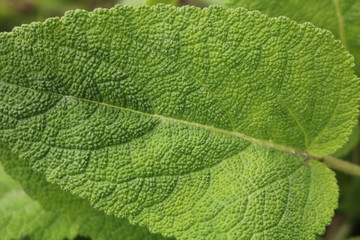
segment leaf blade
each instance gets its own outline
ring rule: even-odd
[[[226,6],[229,7],[244,7],[253,10],[258,10],[273,17],[282,16],[286,16],[301,23],[306,22],[311,22],[320,27],[328,29],[339,39],[354,56],[356,65],[355,70],[358,75],[360,74],[360,53],[359,49],[360,43],[358,36],[360,32],[359,24],[360,6],[360,2],[358,1],[337,0],[319,1],[309,1],[307,2],[294,0],[288,1],[266,1],[228,0]]]
[[[0,147],[1,158],[0,173],[0,179],[1,187],[7,190],[0,190],[0,201],[1,203],[0,212],[3,213],[0,218],[1,239],[10,239],[27,237],[37,240],[61,240],[65,238],[73,239],[78,235],[90,237],[94,240],[163,240],[168,239],[161,236],[149,233],[147,229],[129,224],[126,220],[108,216],[91,208],[87,202],[72,195],[68,192],[61,191],[59,187],[52,184],[46,181],[44,176],[30,169],[28,164],[9,152],[6,148]],[[11,221],[5,221],[11,217]],[[5,166],[6,173],[2,165]],[[18,182],[14,181],[13,176]]]
[[[356,120],[358,79],[353,75],[352,59],[328,32],[316,28],[309,24],[299,25],[285,18],[271,19],[257,12],[251,12],[243,9],[227,10],[217,7],[202,10],[190,7],[180,8],[158,5],[154,7],[118,7],[111,10],[98,10],[92,13],[81,11],[68,12],[63,19],[57,18],[16,29],[12,33],[0,35],[0,70],[3,118],[0,139],[15,153],[30,163],[34,170],[44,173],[49,181],[90,201],[93,207],[147,226],[153,231],[180,238],[195,238],[202,234],[217,234],[212,237],[241,236],[248,237],[276,224],[276,219],[269,217],[268,225],[258,226],[256,221],[251,222],[256,227],[229,229],[221,225],[232,208],[219,215],[219,220],[203,226],[200,219],[212,218],[224,203],[231,203],[231,197],[242,202],[241,206],[246,207],[243,187],[251,188],[238,172],[242,162],[262,166],[258,171],[273,172],[276,176],[266,178],[265,184],[271,184],[275,178],[281,181],[271,193],[280,192],[283,202],[289,194],[288,183],[282,179],[294,171],[301,184],[295,185],[300,191],[315,188],[305,177],[310,175],[312,167],[305,162],[306,151],[320,157],[329,153],[344,142]],[[319,203],[326,208],[314,226],[308,226],[294,238],[310,238],[328,223],[337,193],[332,174],[321,164],[313,163],[328,181],[326,187],[330,189],[325,202]],[[209,189],[213,192],[204,200],[213,201],[215,208],[208,216],[201,203],[193,213],[190,207]],[[275,226],[269,236],[294,235],[293,227],[281,231]],[[260,186],[264,185],[255,174],[247,177]],[[235,208],[237,219],[245,217],[245,210]],[[264,198],[262,188],[255,198],[253,205]],[[282,205],[274,210],[278,218],[286,207]],[[299,219],[290,221],[288,217],[285,223],[301,225]],[[279,157],[283,172],[273,165]],[[262,216],[255,211],[250,214],[253,219]],[[170,225],[157,224],[167,218]],[[294,59],[285,61],[292,50]],[[304,209],[296,207],[292,210],[297,213]],[[228,176],[223,176],[221,170],[228,171]],[[317,202],[315,195],[310,202]],[[226,185],[221,179],[229,181]]]

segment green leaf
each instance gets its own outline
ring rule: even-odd
[[[253,10],[258,10],[273,17],[280,16],[286,16],[301,23],[306,22],[311,22],[320,27],[330,30],[337,38],[341,40],[345,47],[354,55],[356,64],[355,71],[359,76],[360,74],[360,1],[356,0],[276,0],[228,0],[226,7],[244,7]]]
[[[4,148],[0,147],[1,161],[7,167],[6,171],[17,179],[31,197],[41,202],[42,206],[24,193],[18,184],[7,175],[1,168],[0,177],[0,182],[2,187],[6,187],[7,191],[1,191],[0,196],[1,201],[0,212],[7,213],[0,215],[0,228],[6,230],[6,234],[2,233],[3,239],[18,238],[29,235],[31,239],[42,240],[47,240],[68,238],[72,238],[78,234],[85,236],[89,236],[94,240],[118,240],[125,239],[138,240],[165,239],[158,235],[150,234],[143,228],[133,226],[129,224],[124,220],[114,218],[93,210],[88,205],[85,201],[75,197],[69,193],[60,190],[57,186],[48,183],[42,175],[32,170],[21,160]],[[316,186],[311,186],[307,193],[299,194],[295,187],[289,195],[289,200],[283,196],[278,199],[271,199],[279,192],[281,196],[282,191],[288,191],[285,189],[276,189],[276,186],[264,186],[268,191],[269,197],[262,191],[253,194],[248,200],[256,209],[256,204],[260,204],[257,195],[264,197],[263,202],[267,198],[276,203],[281,205],[289,203],[286,202],[301,196],[309,195],[308,201],[313,203],[324,199],[312,199],[311,191],[319,191]],[[319,163],[314,163],[314,182],[330,189],[322,189],[320,194],[324,194],[333,191],[334,178],[325,171],[326,176],[321,180],[322,176],[315,176],[318,174],[325,174],[321,171],[317,172]],[[317,215],[312,215],[310,208],[307,213],[306,208],[302,217],[308,219],[308,222],[317,221]],[[308,182],[307,176],[295,173],[301,177],[293,179],[301,181]],[[282,218],[294,218],[291,214],[295,211],[293,210],[288,213],[284,212]],[[329,196],[333,205],[336,201],[336,197],[332,192]],[[288,182],[285,186],[290,188],[291,184],[296,186],[299,183],[293,183],[289,180],[282,180]],[[270,185],[281,184],[282,179]],[[266,235],[272,236],[273,231],[269,231]],[[313,206],[305,204],[305,207],[313,208]],[[330,179],[331,184],[324,184]],[[286,236],[285,231],[283,234],[279,236]],[[295,237],[301,232],[296,232]],[[320,169],[325,167],[320,165]],[[6,221],[11,218],[11,222]],[[323,213],[325,215],[332,213]],[[272,190],[276,190],[273,194]],[[282,224],[280,220],[279,225]]]
[[[6,170],[20,182],[26,193],[22,189],[18,183],[5,173],[1,165],[0,166],[0,239],[12,239],[28,236],[32,239],[37,240],[62,240],[65,238],[73,239],[76,235],[89,236],[93,240],[166,240],[159,235],[151,234],[144,228],[131,225],[125,220],[106,215],[91,208],[87,202],[71,195],[70,193],[62,191],[56,186],[47,182],[42,174],[37,173],[30,169],[25,162],[15,156],[5,149],[0,147],[1,161],[6,166]]]
[[[260,238],[283,239],[313,239],[316,233],[321,234],[330,220],[337,203],[338,194],[334,174],[323,164],[313,159],[330,154],[345,143],[357,119],[359,82],[353,71],[353,59],[328,31],[319,29],[310,24],[300,25],[286,18],[270,18],[258,12],[212,7],[203,10],[193,7],[178,8],[162,5],[131,7],[118,6],[110,10],[99,9],[91,13],[84,11],[70,11],[62,18],[49,19],[44,23],[34,23],[0,35],[0,141],[49,181],[90,202],[91,206],[118,217],[125,217],[156,232],[182,239],[241,239]]]

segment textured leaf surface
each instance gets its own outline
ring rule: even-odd
[[[353,72],[353,59],[333,37],[330,33],[308,24],[300,25],[285,18],[271,19],[262,14],[241,9],[225,9],[214,7],[202,10],[194,7],[177,8],[163,5],[151,7],[117,7],[111,10],[100,9],[90,13],[83,11],[70,11],[62,19],[54,18],[42,23],[31,24],[0,35],[0,88],[1,110],[0,141],[29,164],[31,168],[44,174],[48,180],[89,201],[92,206],[119,217],[126,217],[132,222],[147,226],[152,231],[183,239],[256,239],[260,238],[285,239],[312,239],[316,233],[322,233],[336,206],[337,189],[333,173],[320,163],[306,160],[308,153],[319,157],[332,153],[346,141],[357,119],[358,81]]]
[[[306,22],[313,22],[316,26],[328,29],[339,39],[343,42],[344,46],[355,56],[356,61],[356,73],[360,75],[360,0],[278,0],[228,0],[227,7],[244,7],[253,10],[258,10],[273,17],[282,16],[286,16],[301,23]]]
[[[131,225],[126,220],[118,219],[112,216],[107,216],[100,212],[93,210],[87,202],[71,195],[70,193],[64,192],[54,185],[47,182],[41,174],[35,172],[28,167],[27,164],[12,154],[6,149],[0,148],[1,158],[1,162],[6,166],[6,170],[20,182],[22,187],[4,172],[0,164],[0,240],[6,240],[28,236],[32,240],[62,240],[66,238],[71,239],[77,235],[88,236],[93,240],[166,240],[159,235],[151,234],[144,228]],[[21,188],[25,188],[26,194]]]

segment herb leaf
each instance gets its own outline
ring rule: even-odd
[[[1,239],[16,239],[26,237],[36,240],[55,240],[72,239],[78,235],[90,237],[93,240],[166,240],[159,235],[151,234],[145,228],[132,225],[126,220],[113,217],[104,214],[91,208],[87,202],[76,197],[67,192],[62,191],[59,187],[46,181],[43,175],[32,170],[28,166],[28,164],[9,152],[6,148],[0,147],[1,159],[6,171],[6,173],[0,164],[0,229]],[[10,176],[15,177],[19,182],[14,181]]]
[[[333,173],[323,164],[310,160],[330,154],[345,143],[357,119],[358,95],[358,80],[353,71],[353,59],[328,31],[319,29],[310,24],[298,24],[286,18],[269,18],[261,13],[239,9],[176,7],[158,5],[136,7],[118,6],[110,10],[100,9],[90,13],[85,11],[70,11],[62,18],[52,18],[43,23],[35,23],[17,28],[10,33],[0,34],[0,142],[28,163],[32,169],[44,174],[47,180],[90,202],[91,206],[118,217],[126,217],[132,222],[147,226],[151,231],[183,239],[210,238],[248,239],[252,236],[280,239],[311,239],[328,224],[336,206],[337,190]]]
[[[355,70],[358,75],[360,75],[360,7],[360,1],[356,0],[291,0],[228,0],[226,7],[244,7],[253,10],[258,10],[273,17],[282,16],[286,16],[301,23],[307,22],[311,22],[317,26],[330,30],[337,38],[341,40],[344,46],[354,55],[356,65]]]

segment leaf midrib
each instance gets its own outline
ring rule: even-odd
[[[254,144],[258,144],[292,154],[295,154],[308,159],[320,159],[319,157],[313,156],[305,152],[299,151],[293,148],[286,146],[274,143],[275,142],[255,138],[239,132],[237,131],[231,131],[224,129],[195,122],[174,118],[169,117],[157,114],[153,114],[140,111],[129,108],[122,107],[102,102],[91,100],[70,95],[65,95],[49,91],[40,90],[22,86],[16,84],[10,83],[5,82],[0,80],[0,84],[3,84],[7,86],[13,87],[35,92],[42,93],[59,96],[63,98],[69,98],[90,103],[111,108],[118,109],[124,111],[130,112],[144,116],[155,118],[159,119],[163,121],[176,123],[194,127],[200,128],[217,133],[219,133],[230,136],[241,138],[250,142]]]

